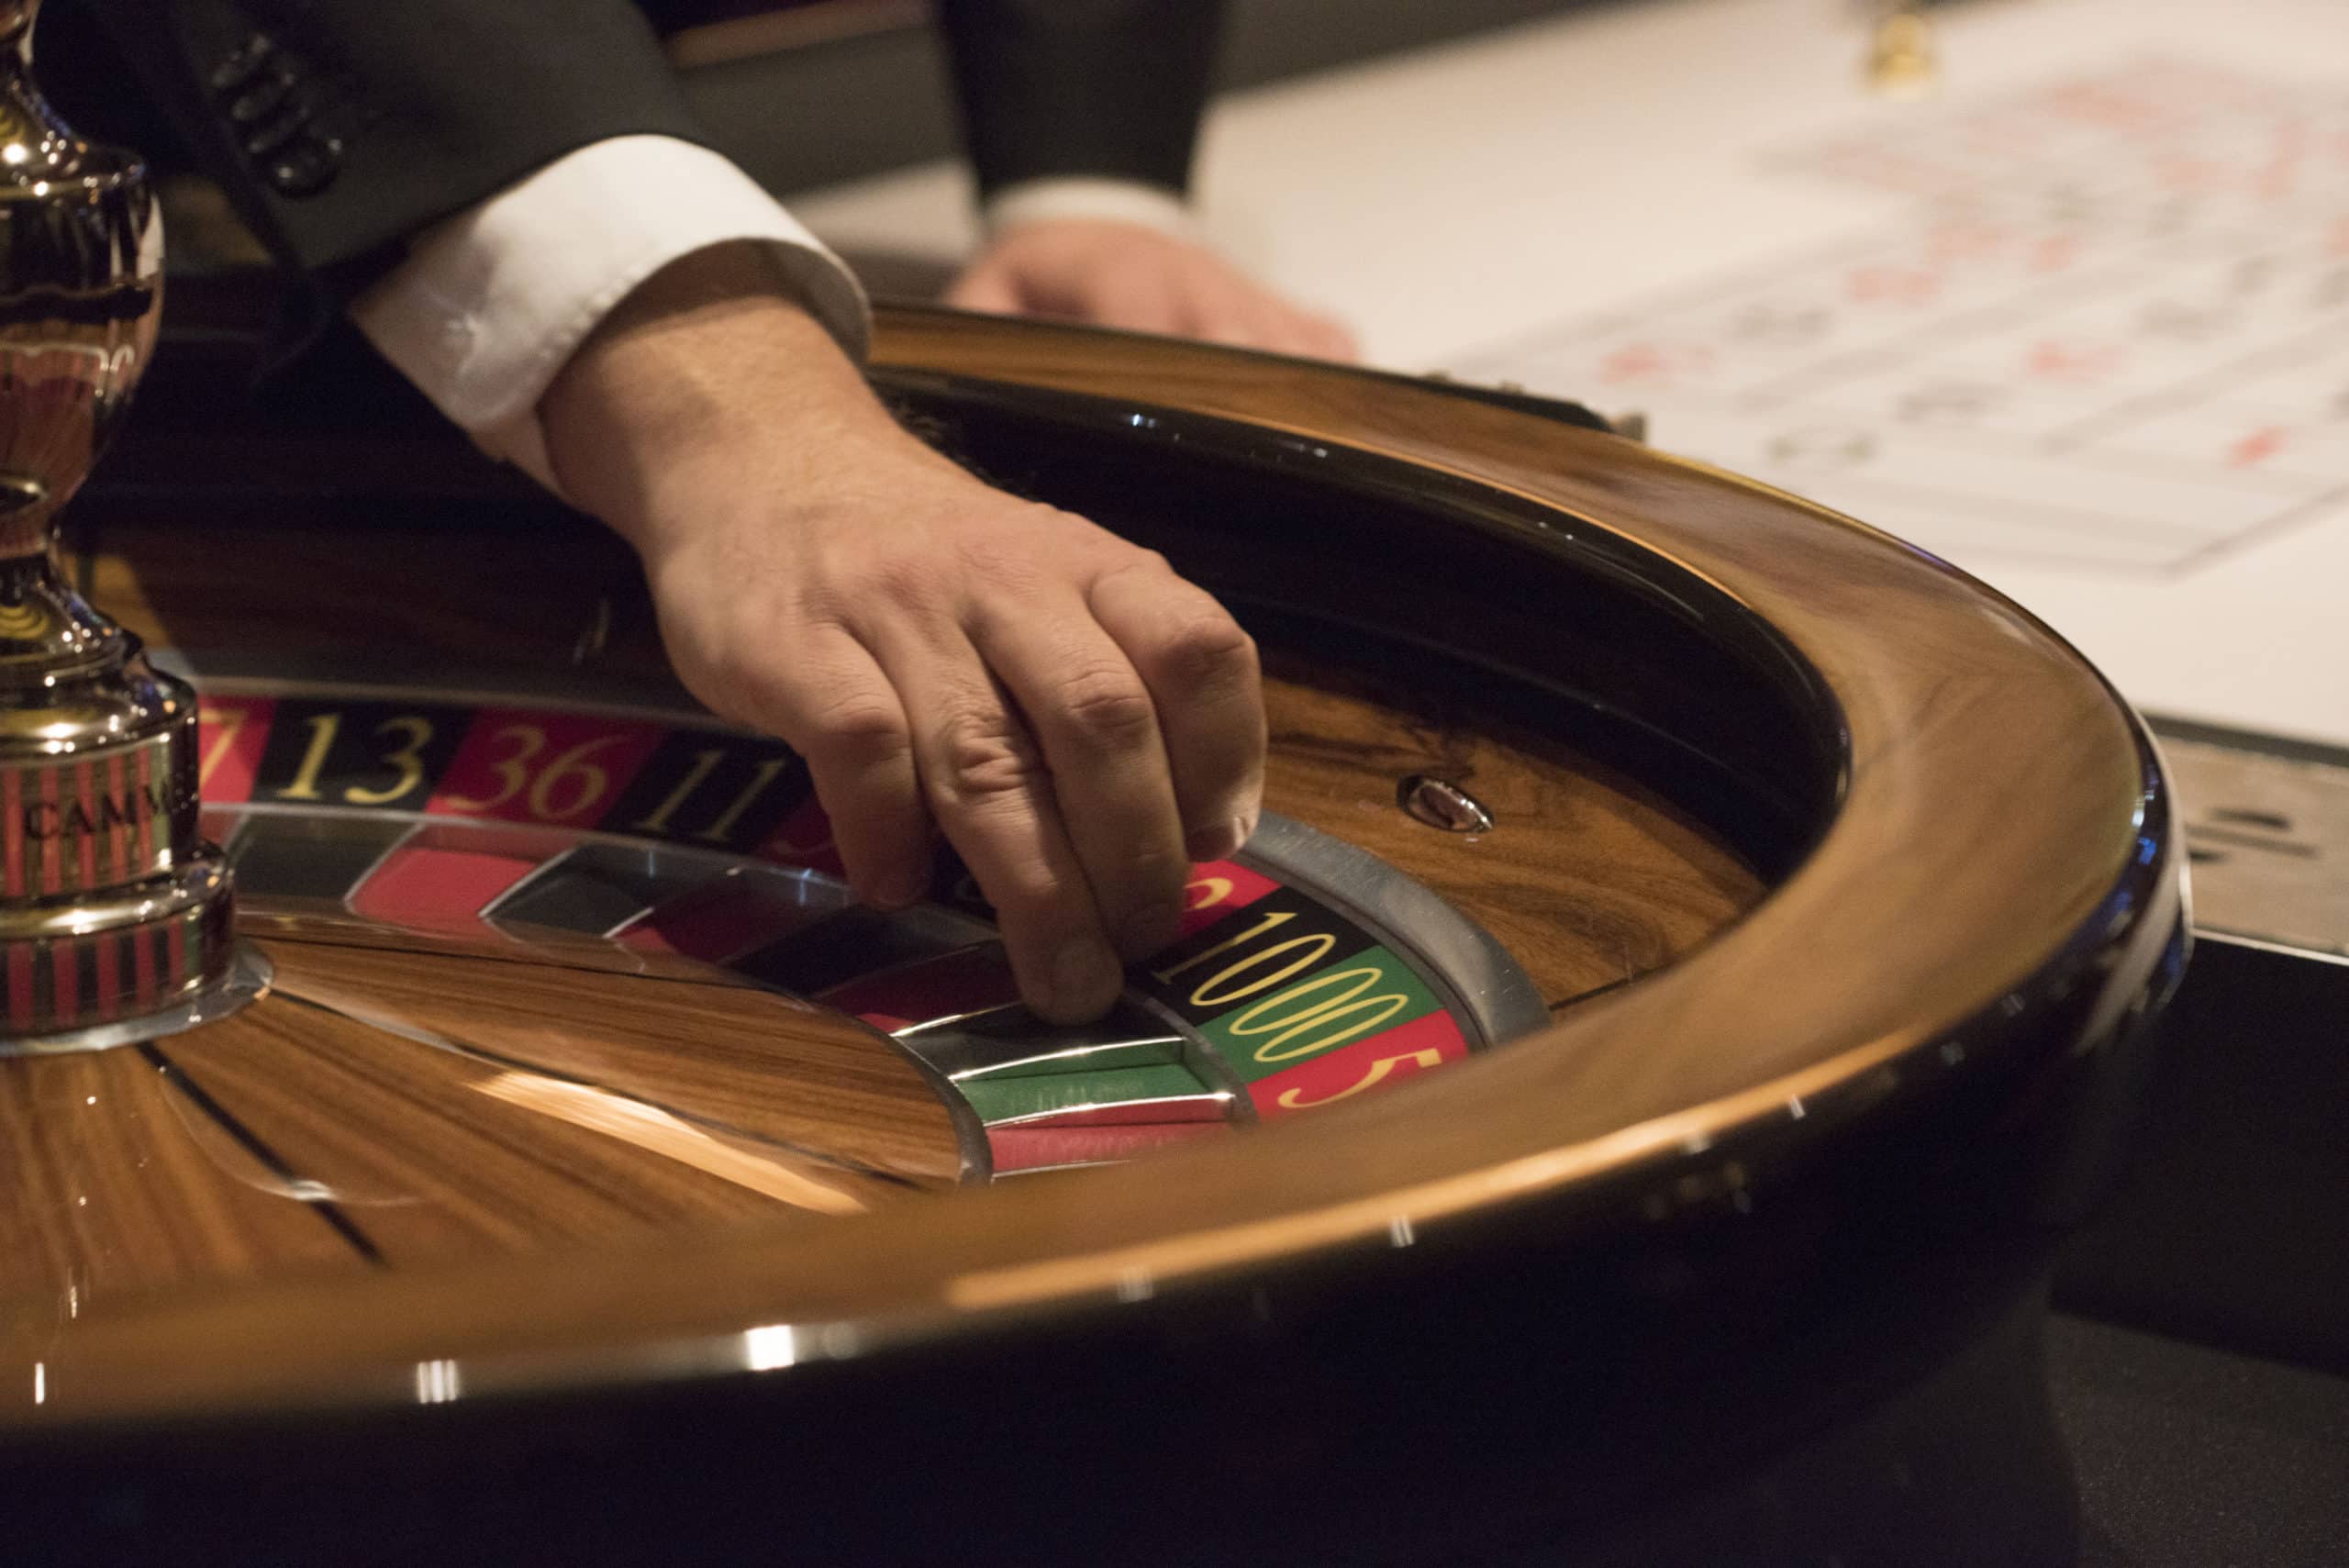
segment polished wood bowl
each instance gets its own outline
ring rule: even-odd
[[[1130,1164],[879,1204],[842,1218],[693,1205],[582,1220],[511,1187],[497,1226],[444,1228],[386,1268],[246,1251],[137,1270],[137,1285],[57,1310],[72,1224],[0,1205],[13,1303],[0,1327],[4,1462],[45,1485],[61,1529],[90,1525],[131,1485],[147,1518],[191,1530],[225,1495],[296,1519],[352,1464],[384,1468],[392,1495],[518,1531],[525,1515],[810,1550],[920,1538],[905,1488],[955,1475],[964,1556],[1008,1551],[1021,1508],[1058,1520],[1047,1555],[1186,1560],[1369,1533],[1397,1553],[1458,1536],[1464,1486],[1493,1530],[1581,1531],[1805,1441],[1956,1359],[2027,1299],[2047,1244],[2099,1190],[2131,1097],[2133,1021],[2166,991],[2181,951],[2181,860],[2157,759],[2137,720],[2082,659],[2025,612],[1924,552],[1794,498],[1622,439],[1572,406],[1118,334],[891,309],[878,336],[877,377],[914,424],[991,479],[1072,507],[1163,550],[1252,625],[1274,671],[1275,809],[1371,849],[1497,935],[1541,987],[1548,1026],[1388,1093]],[[154,641],[298,662],[406,642],[459,669],[571,648],[617,580],[606,557],[535,533],[367,529],[359,504],[265,521],[231,495],[201,524],[117,504],[96,570],[99,598]],[[1419,772],[1470,780],[1499,820],[1471,846],[1395,810],[1395,779]],[[1130,1479],[1152,1465],[1181,1467],[1187,1504]],[[760,1476],[755,1524],[712,1507]],[[615,1502],[652,1466],[664,1503]],[[345,1496],[318,1529],[377,1517]]]

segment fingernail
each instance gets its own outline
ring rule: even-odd
[[[1097,939],[1085,938],[1069,942],[1058,953],[1052,967],[1052,1006],[1061,1021],[1081,1021],[1098,1017],[1114,1000],[1122,982],[1122,970],[1112,952]]]
[[[1234,817],[1219,825],[1195,830],[1186,838],[1186,851],[1195,863],[1219,861],[1238,851],[1246,842],[1250,831],[1249,825],[1241,818]]]

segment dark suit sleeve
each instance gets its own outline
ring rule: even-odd
[[[1049,176],[1094,175],[1138,180],[1179,192],[1186,191],[1223,16],[1219,0],[941,0],[940,11],[963,104],[967,142],[983,195],[1021,181]]]
[[[397,258],[404,236],[480,200],[570,150],[610,136],[649,131],[703,141],[640,12],[626,0],[65,0],[95,14],[195,165],[219,180],[249,226],[280,261],[326,283],[331,295],[349,294]]]

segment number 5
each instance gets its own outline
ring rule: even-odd
[[[1282,1092],[1275,1101],[1282,1108],[1291,1110],[1314,1107],[1334,1103],[1374,1087],[1385,1080],[1399,1062],[1409,1062],[1423,1069],[1432,1069],[1441,1065],[1443,1059],[1439,1048],[1431,1047],[1419,1051],[1379,1059],[1374,1062],[1363,1077],[1351,1085],[1334,1094],[1317,1099],[1304,1099],[1300,1089],[1294,1088]]]

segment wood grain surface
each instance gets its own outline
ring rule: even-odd
[[[8,1173],[0,1211],[9,1296],[83,1308],[128,1293],[273,1273],[395,1266],[800,1215],[841,1218],[957,1183],[963,1157],[942,1092],[886,1039],[861,1024],[685,959],[631,953],[548,931],[526,941],[409,932],[335,913],[281,913],[261,899],[240,911],[241,926],[275,969],[268,995],[231,1018],[139,1049],[0,1060],[0,1146]]]
[[[646,952],[632,968],[594,967],[574,960],[604,946],[588,940],[565,943],[548,931],[509,945],[454,944],[428,962],[413,949],[356,946],[338,939],[353,922],[269,921],[265,910],[246,929],[262,940],[276,969],[275,993],[316,1006],[434,1036],[479,1059],[518,1065],[643,1100],[709,1127],[917,1186],[951,1186],[961,1173],[952,1122],[934,1086],[901,1052],[869,1027],[695,962]]]
[[[1267,774],[1267,806],[1362,846],[1442,895],[1492,932],[1528,972],[1553,1011],[1586,995],[1634,979],[1691,952],[1762,897],[1761,881],[1720,839],[1664,806],[1652,792],[1557,743],[1453,701],[1373,683],[1315,661],[1273,653],[1268,659],[1267,703],[1272,751]],[[1457,784],[1494,816],[1494,830],[1475,835],[1443,831],[1418,821],[1397,805],[1397,782],[1419,773]]]
[[[73,1318],[106,1298],[194,1280],[353,1263],[355,1252],[321,1213],[283,1196],[280,1178],[175,1085],[158,1063],[134,1049],[83,1055],[0,1058],[0,1143],[6,1173],[0,1184],[0,1256],[7,1259],[9,1295],[19,1311]]]

